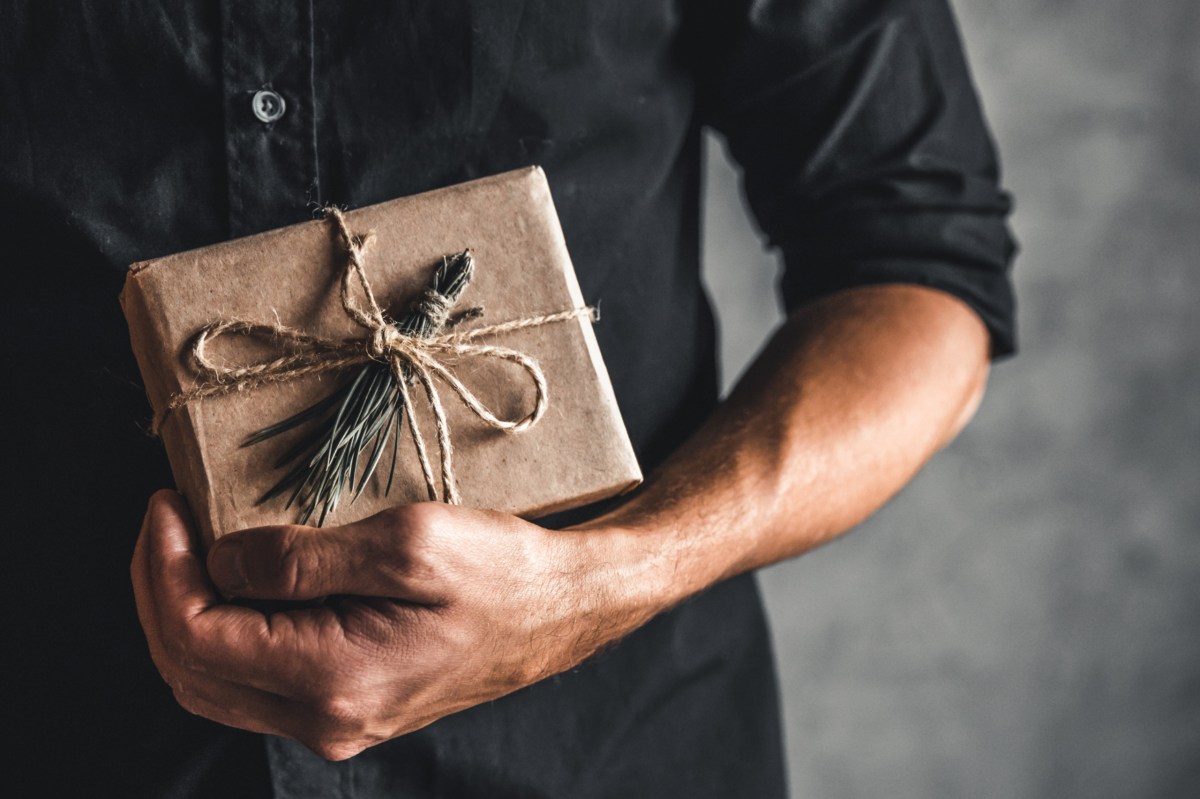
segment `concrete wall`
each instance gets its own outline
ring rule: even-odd
[[[1194,0],[955,0],[967,46],[1018,205],[1014,226],[1024,247],[1017,266],[1022,353],[994,370],[987,399],[973,425],[896,500],[856,531],[828,547],[763,573],[783,681],[793,791],[796,797],[1200,797],[1200,312],[1200,4]],[[721,316],[727,380],[734,378],[779,317],[771,288],[777,261],[763,249],[739,204],[735,170],[711,141],[706,267]]]

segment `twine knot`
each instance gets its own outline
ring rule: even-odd
[[[392,355],[401,351],[404,347],[409,338],[402,334],[391,325],[386,323],[375,328],[372,334],[366,339],[367,345],[367,352],[371,359],[387,363]]]

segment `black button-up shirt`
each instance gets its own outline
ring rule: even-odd
[[[604,320],[596,329],[630,433],[645,467],[652,468],[697,426],[716,402],[712,320],[698,277],[699,132],[704,124],[721,131],[744,168],[746,193],[761,225],[787,262],[780,288],[789,307],[841,288],[888,281],[919,282],[956,294],[988,324],[996,355],[1012,349],[1011,243],[1003,221],[1009,207],[945,0],[610,0],[451,0],[363,4],[226,0],[222,2],[4,3],[0,32],[0,248],[4,262],[6,509],[6,653],[15,700],[6,716],[18,743],[4,779],[22,795],[215,796],[609,797],[772,797],[784,793],[777,699],[762,611],[751,577],[730,580],[650,624],[577,669],[370,750],[346,763],[326,764],[292,743],[225,728],[181,711],[153,669],[134,612],[126,568],[147,495],[171,480],[159,447],[138,426],[148,417],[116,299],[127,263],[306,219],[321,202],[359,206],[529,164],[545,167],[586,299],[603,303]]]

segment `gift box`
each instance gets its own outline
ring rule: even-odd
[[[622,493],[642,479],[592,329],[595,314],[584,304],[542,170],[529,168],[351,211],[330,210],[324,218],[132,265],[121,296],[133,348],[175,478],[206,541],[244,527],[302,521],[341,525],[402,503],[433,499],[536,517]],[[301,422],[280,432],[279,424],[300,414]],[[356,429],[346,421],[375,419]],[[312,503],[323,489],[326,502]]]

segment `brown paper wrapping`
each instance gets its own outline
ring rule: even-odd
[[[381,306],[398,316],[424,287],[442,256],[471,248],[477,273],[456,307],[483,306],[485,315],[463,329],[575,308],[584,304],[542,170],[536,166],[345,213],[351,231],[376,233],[366,257],[367,274]],[[338,280],[345,257],[329,220],[315,220],[131,266],[121,298],[134,350],[153,409],[163,408],[171,396],[196,384],[184,354],[196,332],[211,322],[235,318],[285,325],[331,339],[365,334],[348,319],[338,299]],[[500,510],[532,518],[618,494],[640,483],[641,476],[588,318],[497,335],[493,342],[535,357],[549,384],[549,409],[529,431],[508,434],[484,426],[448,391],[441,392],[454,445],[454,468],[464,505]],[[283,475],[272,463],[300,430],[250,447],[240,447],[248,434],[287,417],[329,393],[358,366],[341,373],[331,372],[194,402],[168,414],[161,430],[175,479],[207,541],[241,528],[296,521],[297,511],[278,499],[259,505],[258,498]],[[384,497],[392,445],[364,493],[351,504],[345,497],[325,524],[344,524],[395,505],[429,498],[408,432],[400,438],[394,485]],[[502,417],[519,419],[531,408],[535,390],[517,365],[467,357],[450,364],[455,374]],[[415,392],[416,413],[436,473],[438,462],[432,417],[420,391]],[[245,336],[222,338],[221,356],[233,360],[262,354]]]

